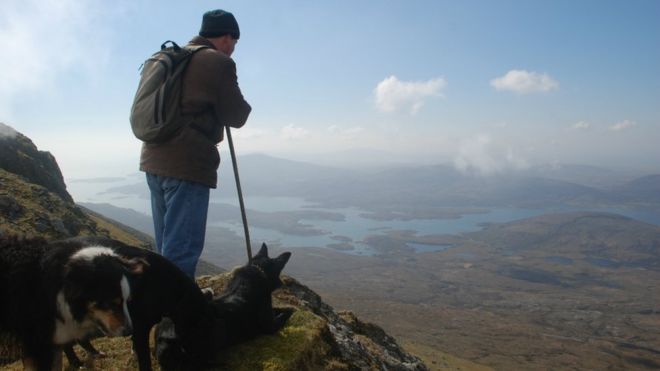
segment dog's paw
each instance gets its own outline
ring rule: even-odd
[[[286,323],[293,313],[294,312],[293,308],[274,308],[273,313],[274,317],[271,331],[274,333],[278,331],[285,326]]]

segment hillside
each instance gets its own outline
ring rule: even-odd
[[[620,186],[621,187],[616,188],[616,192],[624,195],[638,201],[645,202],[660,202],[660,174],[656,174],[652,175],[649,175],[637,178]]]
[[[409,348],[428,356],[439,349],[452,355],[500,370],[556,370],[565,369],[588,370],[615,369],[654,370],[660,366],[660,227],[617,215],[602,213],[564,213],[552,214],[489,226],[483,231],[458,235],[421,235],[396,230],[368,241],[382,247],[383,256],[346,260],[335,254],[324,256],[322,266],[312,264],[320,258],[308,257],[296,273],[337,307],[349,306],[360,316],[382,324]],[[451,246],[441,251],[420,253],[411,252],[410,244],[433,244]]]
[[[403,350],[394,339],[377,326],[361,321],[350,312],[338,312],[323,302],[317,294],[292,278],[285,278],[285,287],[276,293],[276,304],[293,308],[295,313],[282,331],[274,336],[265,336],[218,354],[221,369],[275,369],[282,370],[319,369],[340,370],[385,368],[395,370],[427,370],[423,362]],[[74,204],[63,182],[50,183],[32,175],[34,170],[53,175],[47,179],[62,179],[57,163],[50,153],[38,151],[30,140],[18,133],[12,132],[11,136],[2,137],[5,158],[25,158],[20,167],[16,167],[12,161],[2,161],[0,169],[0,234],[15,234],[56,239],[82,235],[108,236],[136,246],[151,247],[152,241],[148,235],[87,209]],[[109,356],[89,362],[92,369],[135,369],[128,338],[96,339],[95,344]],[[18,349],[5,334],[0,333],[0,365],[18,359]],[[220,290],[230,273],[202,277],[199,284]],[[1,368],[10,370],[21,369],[20,361]],[[206,265],[200,270],[217,273],[218,268]],[[23,156],[35,152],[38,156]]]

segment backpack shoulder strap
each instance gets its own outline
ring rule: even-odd
[[[203,45],[189,44],[184,46],[184,48],[188,50],[193,54],[200,50],[207,48],[209,48],[209,46]]]

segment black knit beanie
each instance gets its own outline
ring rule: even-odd
[[[240,35],[240,32],[238,24],[232,13],[218,9],[216,10],[209,11],[204,14],[199,35],[203,37],[218,37],[227,34],[231,35],[235,39],[239,39]]]

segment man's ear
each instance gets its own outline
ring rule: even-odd
[[[149,263],[143,258],[139,258],[135,258],[127,259],[120,259],[121,261],[131,274],[138,275],[142,274],[149,265]]]

